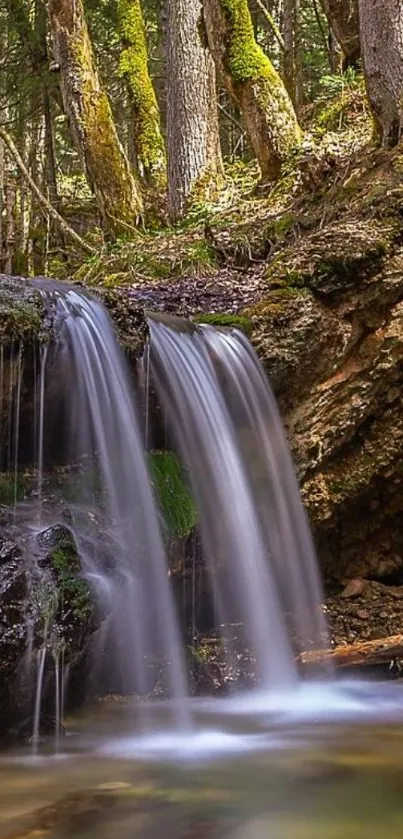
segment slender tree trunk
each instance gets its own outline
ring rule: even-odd
[[[384,147],[391,147],[397,144],[402,137],[403,127],[403,5],[401,0],[359,0],[360,16],[360,31],[367,93],[379,134],[379,139]]]
[[[69,119],[73,138],[89,183],[94,192],[105,226],[111,233],[120,233],[135,226],[142,213],[142,202],[139,188],[135,181],[117,134],[108,97],[101,85],[95,62],[91,43],[85,19],[82,0],[50,0],[49,9],[54,55],[59,67],[61,88],[65,112]]]
[[[330,67],[331,71],[334,75],[341,74],[343,67],[343,59],[341,49],[337,39],[332,30],[329,30],[329,49]]]
[[[294,35],[295,17],[295,0],[284,0],[283,7],[283,36],[284,44],[283,67],[284,83],[295,107],[296,104],[296,86],[295,63],[295,39]]]
[[[168,201],[171,220],[177,220],[185,213],[188,200],[196,185],[203,183],[204,189],[215,188],[222,175],[222,164],[219,135],[218,113],[215,83],[215,68],[204,38],[201,0],[167,0],[167,112],[168,154]]]
[[[161,189],[166,183],[166,167],[165,146],[160,127],[160,113],[152,81],[149,74],[146,36],[140,0],[118,0],[117,10],[119,31],[122,47],[119,68],[120,74],[126,81],[132,107],[133,129],[133,146],[138,167],[140,172],[148,183]]]
[[[13,180],[7,179],[5,186],[5,209],[6,220],[5,229],[4,252],[4,272],[10,275],[13,271],[13,262],[15,247],[15,217],[16,201],[15,184]]]
[[[294,42],[295,64],[295,106],[298,114],[299,110],[304,103],[305,99],[304,84],[303,48],[303,44],[301,20],[301,15],[302,11],[301,4],[301,0],[294,0]]]
[[[358,0],[321,0],[322,6],[328,20],[330,29],[339,43],[343,53],[343,68],[344,72],[348,67],[356,67],[361,54],[359,27]],[[385,4],[389,1],[385,0]]]
[[[283,162],[288,153],[300,140],[300,131],[292,103],[281,79],[268,58],[255,41],[252,22],[247,0],[204,0],[206,28],[209,46],[221,79],[240,108],[250,141],[259,163],[263,179],[270,180],[278,176]]]

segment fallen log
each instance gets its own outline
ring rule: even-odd
[[[372,666],[384,664],[394,664],[396,660],[403,659],[403,634],[368,641],[359,641],[349,645],[341,645],[329,650],[314,650],[301,653],[299,659],[302,664],[314,666],[324,664],[328,662],[339,668],[349,667]]]

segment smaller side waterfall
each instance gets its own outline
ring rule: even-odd
[[[321,594],[315,556],[288,449],[274,397],[260,365],[245,337],[236,330],[221,331],[208,327],[196,328],[156,316],[150,318],[152,371],[161,400],[168,405],[174,435],[187,465],[199,511],[202,536],[221,624],[242,621],[250,647],[256,658],[261,687],[279,689],[291,687],[298,677],[291,648],[298,644],[302,648],[321,646],[326,638],[326,629],[320,606]]]
[[[171,694],[178,699],[186,696],[186,684],[180,643],[166,560],[155,505],[145,462],[145,458],[127,370],[106,312],[96,301],[72,289],[65,290],[55,290],[57,308],[61,321],[57,352],[61,357],[55,361],[68,366],[71,384],[71,436],[76,459],[81,453],[90,456],[91,468],[95,469],[95,479],[101,481],[100,508],[108,527],[110,543],[109,547],[99,539],[90,551],[86,544],[86,534],[82,532],[81,552],[86,564],[85,571],[87,578],[94,584],[108,617],[104,629],[108,637],[110,666],[119,668],[119,689],[126,693],[135,690],[144,695],[148,692],[147,652],[158,652],[169,665]],[[80,534],[79,518],[75,529]]]

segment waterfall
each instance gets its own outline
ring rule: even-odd
[[[241,627],[241,637],[255,662],[258,685],[266,690],[292,692],[299,679],[295,651],[322,647],[327,643],[326,626],[321,609],[322,595],[315,554],[279,412],[270,385],[248,340],[239,330],[198,326],[173,316],[148,315],[150,335],[140,367],[140,383],[144,393],[144,425],[137,414],[131,373],[104,307],[86,292],[64,283],[38,281],[54,319],[53,339],[39,349],[29,369],[34,373],[34,419],[31,429],[37,478],[31,520],[29,499],[20,512],[17,500],[19,457],[27,443],[20,427],[25,390],[23,346],[12,347],[8,357],[0,350],[0,457],[13,479],[14,530],[24,520],[31,534],[25,540],[25,560],[32,554],[33,578],[44,583],[46,621],[39,652],[34,649],[34,628],[27,637],[32,640],[25,660],[29,669],[36,660],[33,743],[37,749],[48,664],[54,661],[55,718],[57,743],[62,729],[68,646],[61,627],[52,628],[60,594],[36,561],[39,540],[55,525],[73,532],[85,578],[93,590],[98,608],[98,628],[92,642],[92,670],[87,677],[96,676],[113,692],[147,697],[154,689],[156,671],[162,670],[164,687],[172,698],[170,719],[178,729],[187,730],[190,721],[184,643],[179,630],[169,565],[161,532],[161,518],[148,471],[145,451],[152,438],[156,396],[165,440],[171,440],[187,472],[197,514],[190,582],[192,635],[196,632],[195,617],[197,596],[195,544],[201,539],[218,625],[224,639],[229,662],[237,652],[232,642],[231,627]],[[56,504],[48,503],[48,473],[55,451],[58,458]],[[27,627],[33,617],[27,610]],[[147,724],[147,708],[142,719]]]
[[[292,648],[321,647],[326,639],[326,625],[320,608],[321,592],[315,555],[279,413],[268,382],[247,339],[237,330],[221,331],[208,326],[192,328],[188,323],[153,315],[150,319],[152,373],[161,398],[168,406],[174,436],[188,469],[199,513],[202,538],[222,627],[234,621],[242,622],[248,643],[256,659],[260,686],[274,689],[291,688],[298,676]]]
[[[110,321],[103,307],[93,299],[71,288],[66,291],[58,286],[55,296],[60,325],[56,352],[69,370],[70,387],[72,458],[76,459],[81,455],[92,456],[91,467],[101,484],[101,511],[108,525],[112,548],[109,553],[101,538],[89,552],[83,538],[81,547],[86,577],[94,584],[106,612],[107,639],[110,667],[116,666],[118,689],[123,693],[137,691],[145,696],[149,689],[147,654],[156,650],[169,665],[170,692],[178,700],[186,696],[186,681],[175,611],[157,512],[149,480],[141,436],[125,359],[119,347]],[[78,535],[83,528],[77,523]]]

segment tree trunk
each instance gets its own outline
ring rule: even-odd
[[[119,31],[122,47],[119,69],[121,75],[126,81],[132,107],[133,129],[133,145],[136,159],[140,172],[150,184],[159,188],[164,187],[166,180],[166,164],[164,140],[161,133],[159,109],[152,81],[149,74],[146,36],[140,0],[118,0],[117,10]]]
[[[359,0],[360,16],[360,31],[367,93],[379,133],[380,141],[384,147],[391,147],[397,144],[402,137],[403,123],[403,6],[400,0]]]
[[[283,30],[284,52],[283,56],[284,82],[291,99],[296,110],[303,104],[303,81],[302,72],[300,20],[300,4],[299,0],[284,0],[283,11]]]
[[[361,54],[359,27],[358,0],[321,0],[322,6],[328,20],[330,29],[334,34],[343,52],[343,68],[344,72],[348,67],[356,67]]]
[[[85,19],[82,0],[50,0],[49,7],[54,56],[58,63],[64,108],[69,120],[73,138],[89,183],[94,192],[105,227],[112,233],[121,233],[135,227],[142,213],[142,202],[140,192],[131,171],[118,136],[107,94],[101,86],[94,59],[92,47]]]
[[[220,76],[228,90],[240,108],[250,141],[259,163],[263,180],[271,180],[278,176],[283,162],[289,151],[300,142],[300,131],[292,103],[278,74],[267,57],[255,41],[252,22],[247,0],[204,0],[205,19],[208,42]]]
[[[284,0],[283,9],[283,36],[284,44],[283,71],[284,83],[295,107],[296,97],[295,74],[295,50],[294,27],[294,0]]]
[[[211,186],[215,189],[222,175],[222,163],[220,146],[214,63],[204,41],[201,0],[167,0],[167,65],[168,201],[171,220],[176,220],[183,216],[190,196],[196,185],[203,185],[206,192]]]

